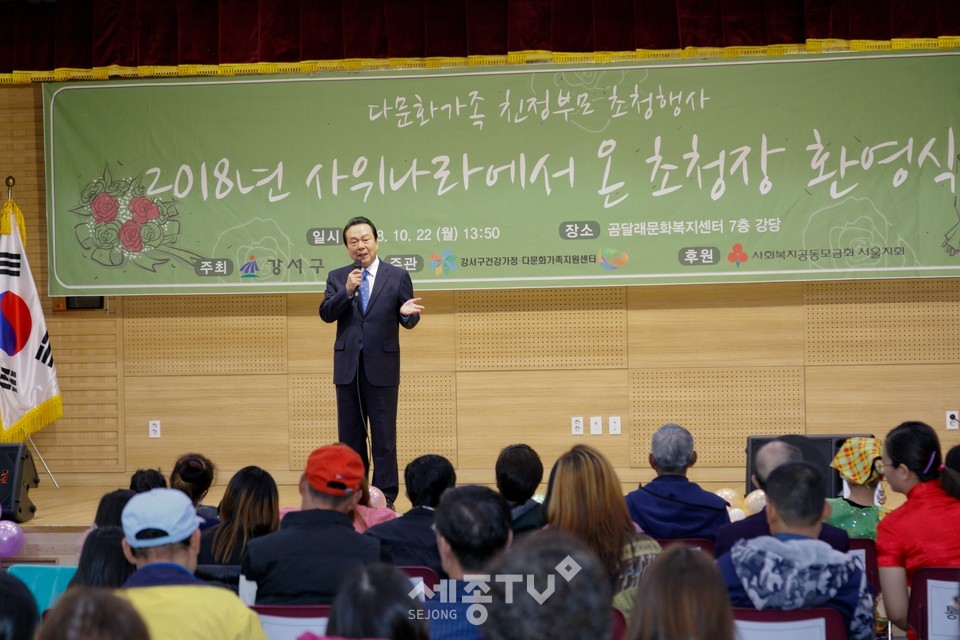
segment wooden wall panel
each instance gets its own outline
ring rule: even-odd
[[[408,462],[421,455],[432,453],[444,456],[457,466],[458,462],[457,441],[457,393],[456,376],[452,373],[425,374],[421,373],[403,373],[401,378],[397,433],[398,463],[402,482],[403,470]]]
[[[422,298],[425,309],[417,326],[411,330],[400,329],[400,336],[402,355],[402,373],[455,372],[457,347],[455,292],[438,292],[415,293]]]
[[[631,466],[647,467],[651,435],[666,422],[679,423],[693,433],[701,467],[746,467],[745,445],[747,436],[804,432],[804,405],[803,372],[799,367],[779,368],[668,369],[631,371]]]
[[[206,376],[169,375],[128,377],[126,381],[125,407],[127,470],[159,466],[168,474],[176,457],[185,452],[196,451],[209,456],[220,468],[220,483],[225,483],[233,472],[244,466],[255,464],[268,469],[279,482],[299,478],[299,473],[283,473],[288,469],[289,441],[288,381],[286,375],[216,375]],[[161,420],[161,439],[147,438],[147,422],[152,419]]]
[[[625,288],[595,288],[591,289],[542,289],[489,291],[462,291],[457,293],[456,302],[457,344],[457,371],[479,370],[624,368],[627,362]]]
[[[806,361],[808,365],[940,363],[958,363],[960,357],[960,279],[835,282],[810,283],[805,286],[806,338]]]
[[[183,375],[229,375],[285,373],[287,348],[286,325],[286,298],[282,295],[225,295],[221,296],[134,296],[126,299],[123,327],[126,356],[124,371],[127,376],[172,374]]]
[[[326,374],[328,382],[332,381],[333,361],[333,348],[336,332],[336,325],[323,322],[319,315],[319,305],[323,297],[322,292],[307,294],[294,294],[286,296],[287,334],[286,355],[289,374]]]
[[[803,360],[803,289],[800,283],[778,283],[772,284],[710,285],[647,287],[630,287],[627,293],[630,369],[680,367],[697,368],[709,366],[734,367],[802,366]]]
[[[338,441],[336,402],[336,393],[331,372],[318,375],[289,376],[289,409],[290,407],[288,469],[292,471],[303,471],[309,454],[318,447]]]

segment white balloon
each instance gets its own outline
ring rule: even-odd
[[[745,518],[746,516],[745,512],[739,508],[729,508],[728,512],[731,522],[736,522]]]

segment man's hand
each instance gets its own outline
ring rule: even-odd
[[[419,313],[425,309],[421,304],[422,298],[412,298],[406,301],[401,307],[399,311],[401,315],[405,317]]]
[[[348,296],[352,297],[362,282],[362,269],[355,269],[348,275],[345,286]]]

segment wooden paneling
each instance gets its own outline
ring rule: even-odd
[[[630,369],[681,367],[696,368],[716,366],[731,367],[801,366],[803,362],[803,327],[802,286],[798,283],[671,286],[629,288],[627,293]]]
[[[622,287],[585,289],[506,290],[500,291],[462,291],[457,293],[457,371],[479,370],[623,368],[627,363],[625,291]]]
[[[324,323],[319,317],[319,305],[323,297],[322,291],[317,293],[288,295],[286,304],[287,312],[287,334],[286,355],[288,366],[288,373],[292,375],[311,374],[324,374],[332,382],[333,360],[333,348],[336,332],[336,325]]]
[[[960,363],[960,279],[955,279],[836,282],[811,283],[805,286],[806,338],[806,361],[808,365],[942,363]]]

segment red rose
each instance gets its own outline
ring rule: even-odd
[[[132,199],[129,205],[129,210],[133,215],[133,219],[142,224],[148,221],[159,217],[159,212],[155,203],[150,199],[144,196],[140,196]]]
[[[143,250],[143,246],[140,233],[141,225],[134,220],[129,220],[121,226],[119,235],[121,242],[126,250],[132,252],[139,252]]]
[[[117,200],[108,193],[104,192],[97,195],[91,203],[90,208],[96,223],[105,223],[115,221],[119,207]]]

